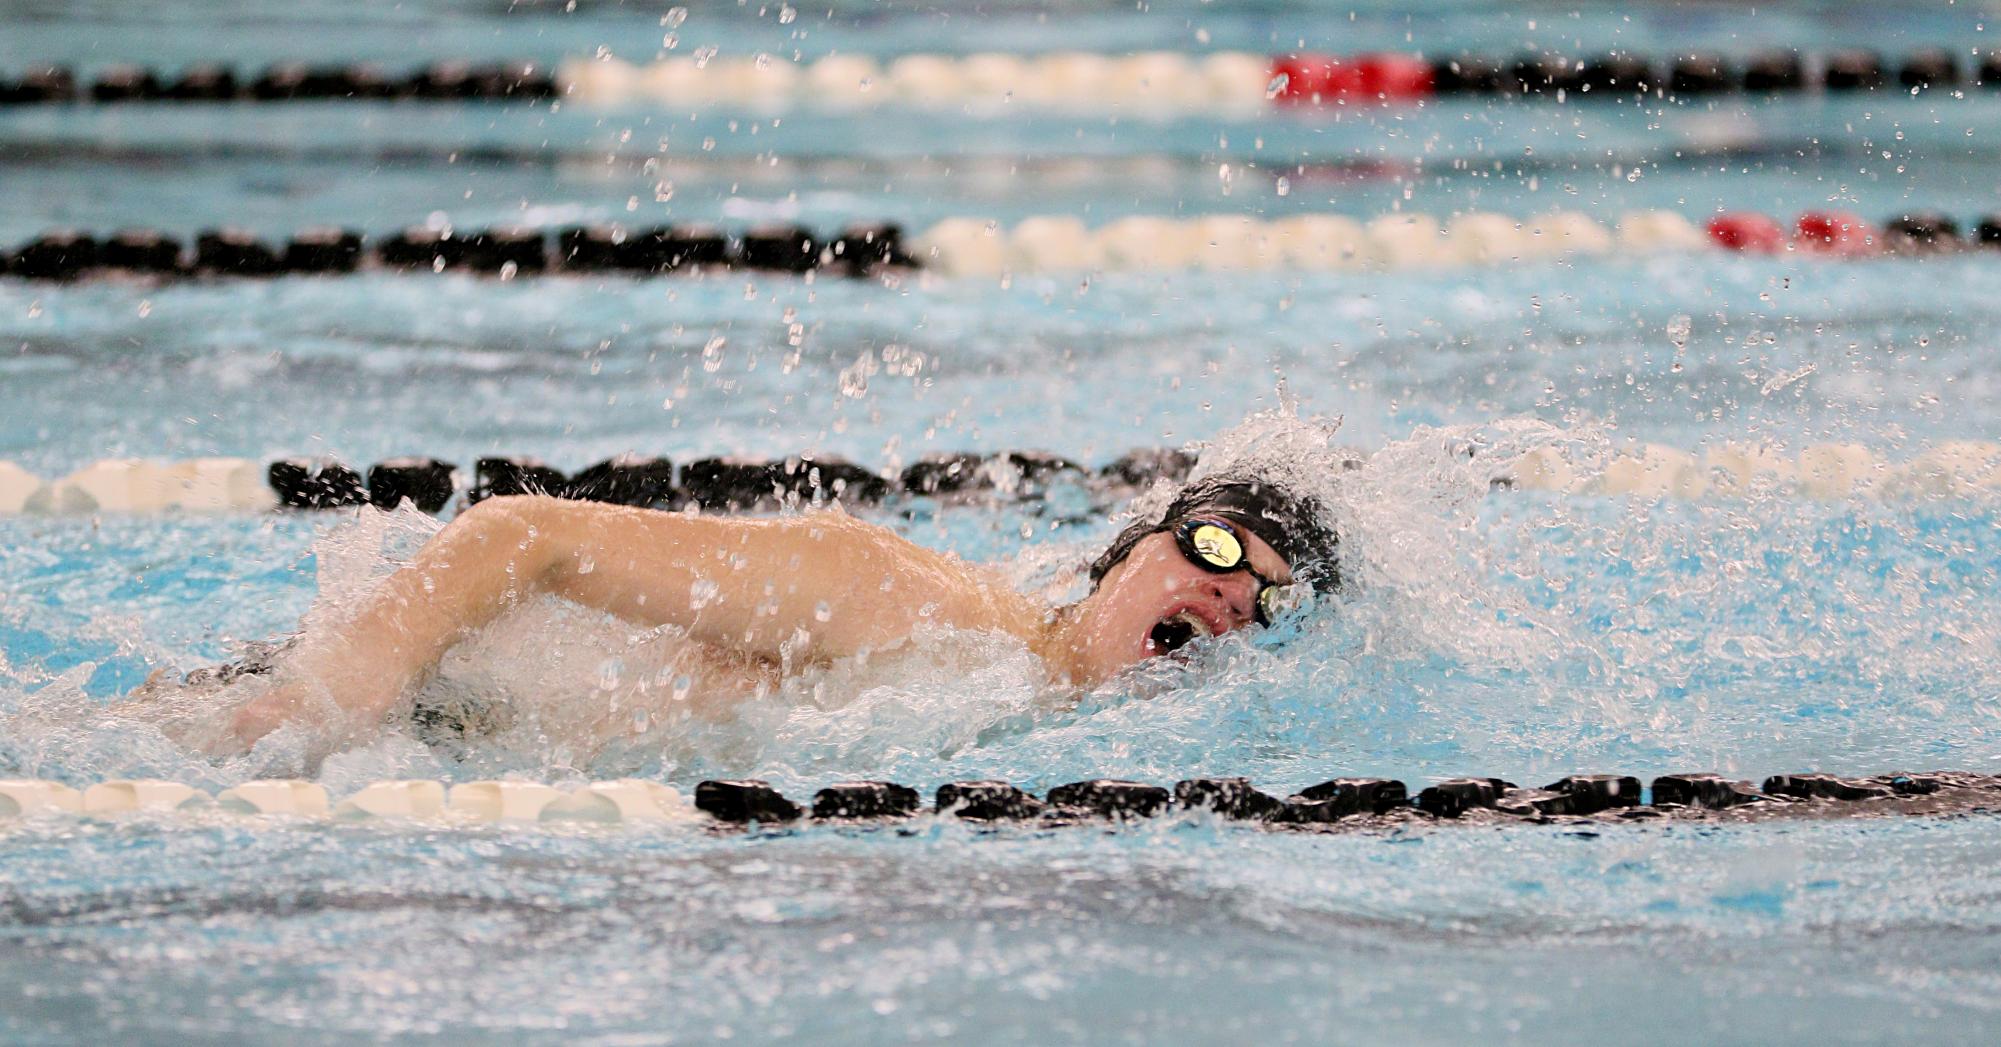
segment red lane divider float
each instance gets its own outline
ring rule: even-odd
[[[1777,253],[1790,249],[1836,257],[1857,258],[1880,254],[1919,254],[1952,250],[1968,244],[1956,220],[1933,212],[1904,213],[1889,220],[1879,229],[1850,212],[1815,210],[1799,215],[1790,238],[1776,220],[1754,212],[1732,212],[1709,220],[1705,229],[1714,243],[1731,250],[1749,253]],[[1988,248],[2001,247],[2001,215],[1981,219],[1974,232],[1971,243]]]
[[[1294,105],[1330,104],[1348,101],[1408,102],[1430,97],[1434,92],[1434,74],[1429,62],[1411,55],[1380,53],[1348,57],[1320,54],[1298,54],[1279,56],[1272,63],[1273,98],[1279,103]]]

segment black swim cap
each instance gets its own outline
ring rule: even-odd
[[[1286,560],[1296,579],[1309,582],[1322,593],[1339,587],[1338,534],[1321,522],[1322,508],[1316,499],[1296,494],[1268,481],[1218,476],[1188,484],[1175,498],[1158,522],[1140,521],[1126,528],[1089,568],[1093,587],[1147,535],[1164,531],[1191,517],[1216,517],[1240,525],[1267,543]]]

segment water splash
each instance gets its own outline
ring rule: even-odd
[[[1343,772],[1421,777],[1481,770],[1550,775],[1579,770],[1883,770],[1895,766],[1987,765],[2001,758],[2001,509],[1980,500],[1820,503],[1761,492],[1745,499],[1687,502],[1489,492],[1520,455],[1551,447],[1585,468],[1612,454],[1612,430],[1520,420],[1418,429],[1363,456],[1337,442],[1337,427],[1280,410],[1254,416],[1202,447],[1197,475],[1251,472],[1280,478],[1321,500],[1340,535],[1345,587],[1274,627],[1196,643],[1185,661],[1151,663],[1088,695],[1051,688],[1029,652],[1003,637],[930,629],[899,648],[785,677],[696,656],[674,629],[641,629],[551,599],[526,606],[459,647],[412,701],[437,715],[355,743],[324,727],[280,732],[247,757],[213,762],[190,750],[218,732],[229,709],[272,685],[264,675],[166,691],[151,706],[105,705],[92,662],[46,671],[16,658],[0,688],[0,772],[72,779],[151,774],[219,785],[248,776],[313,769],[332,785],[403,774],[449,777],[661,775],[683,783],[702,776],[763,774],[794,788],[849,775],[929,781],[985,774],[1041,784],[1107,773],[1166,781],[1191,773],[1240,773],[1288,786]],[[1071,600],[1082,593],[1081,569],[1130,515],[1160,511],[1173,485],[1159,485],[1118,518],[1025,542],[1014,510],[963,509],[978,521],[900,522],[914,537],[993,561],[1021,589]],[[439,527],[427,517],[366,511],[315,541],[318,592],[300,627],[329,629]],[[88,648],[94,625],[58,628],[53,644]],[[141,643],[116,658],[171,659]],[[85,576],[123,570],[85,557]],[[142,615],[132,632],[158,632]]]

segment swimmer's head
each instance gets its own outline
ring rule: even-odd
[[[1327,592],[1339,585],[1336,534],[1323,523],[1320,504],[1268,481],[1215,476],[1187,486],[1157,520],[1143,520],[1126,529],[1089,568],[1094,591],[1073,609],[1075,674],[1092,684],[1146,658],[1172,653],[1199,636],[1214,636],[1268,620],[1296,585]]]

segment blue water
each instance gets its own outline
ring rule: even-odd
[[[2001,768],[2001,504],[1995,497],[1667,502],[1486,491],[1491,469],[1448,448],[1556,443],[1589,462],[1626,443],[1854,442],[1901,461],[1939,440],[2001,438],[2001,255],[1840,263],[1708,254],[1395,274],[1097,276],[874,283],[742,275],[654,281],[393,276],[185,285],[0,283],[0,457],[54,477],[101,457],[537,454],[570,469],[627,449],[687,457],[819,448],[885,467],[937,450],[1043,447],[1084,460],[1220,437],[1288,396],[1376,455],[1339,506],[1353,588],[1304,619],[1074,701],[1047,702],[1010,653],[878,679],[836,675],[812,702],[788,691],[703,730],[650,729],[595,751],[515,735],[454,755],[394,736],[338,754],[311,772],[337,794],[376,777],[766,777],[798,798],[836,778],[1006,778],[1037,789],[1080,778],[1244,774],[1279,792],[1339,774],[1497,774],[1532,785],[1567,773]],[[661,829],[456,829],[138,820],[0,823],[0,1040],[37,1042],[423,1039],[572,1042],[1991,1042],[1998,1034],[1996,825],[1986,817],[1785,826],[1474,830],[1299,838],[1195,822],[991,837],[922,819],[905,832],[809,830],[744,838]],[[947,215],[1468,211],[1847,207],[1873,217],[1916,206],[1973,216],[1994,206],[2001,97],[1879,97],[1622,108],[1472,102],[1326,118],[1235,121],[880,113],[866,119],[420,106],[0,112],[0,241],[53,225],[292,228],[339,224],[895,218],[914,228]],[[282,765],[207,761],[99,709],[161,667],[183,672],[297,627],[325,575],[344,585],[423,525],[336,517],[0,517],[0,777],[165,776],[217,788]],[[840,5],[807,11],[691,5],[681,47],[863,51],[1402,47],[1476,50],[1984,44],[1982,14],[1958,6],[1546,7],[1171,3],[1141,11],[1092,5]],[[0,63],[347,58],[651,56],[668,4],[437,4],[16,5]],[[1044,557],[1086,558],[1115,528],[1020,507],[916,508],[876,516],[917,540],[1039,579]],[[583,703],[618,672],[619,637],[556,616],[526,650],[489,638],[496,671]],[[1358,176],[1363,158],[1423,162]]]

